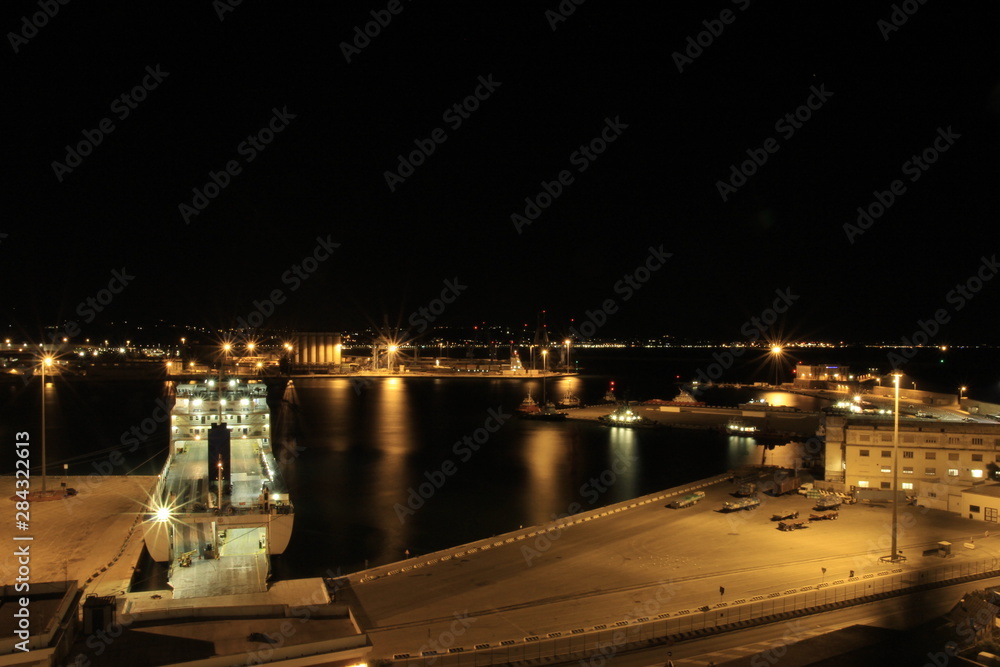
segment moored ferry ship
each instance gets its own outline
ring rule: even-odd
[[[185,597],[265,590],[269,569],[269,555],[280,554],[286,549],[292,532],[294,509],[273,452],[271,415],[267,402],[268,385],[258,379],[221,378],[176,383],[170,428],[170,452],[150,502],[144,533],[148,552],[154,561],[171,563],[170,585]],[[215,562],[211,569],[198,566]]]

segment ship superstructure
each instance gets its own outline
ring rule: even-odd
[[[170,417],[170,452],[150,504],[150,515],[145,523],[145,543],[153,560],[171,563],[170,582],[177,598],[265,590],[269,567],[269,555],[283,553],[291,537],[294,510],[274,455],[271,418],[264,381],[222,377],[174,384],[174,403]]]

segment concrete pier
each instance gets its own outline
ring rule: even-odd
[[[321,656],[327,650],[410,665],[468,665],[575,654],[596,642],[621,642],[619,649],[688,635],[708,626],[724,625],[855,598],[994,571],[1000,563],[1000,536],[985,534],[983,524],[940,511],[907,506],[900,509],[899,546],[907,561],[890,565],[880,560],[889,550],[890,508],[860,504],[841,507],[838,519],[810,522],[806,530],[780,531],[772,517],[799,511],[801,520],[816,512],[813,501],[797,493],[776,497],[761,493],[759,509],[725,513],[721,511],[737,487],[728,473],[603,508],[583,496],[547,525],[531,527],[341,577],[334,583],[315,579],[278,582],[262,594],[174,600],[170,591],[129,593],[126,587],[142,545],[140,534],[132,528],[153,478],[106,477],[88,489],[87,479],[65,480],[81,492],[74,498],[32,506],[33,581],[79,579],[88,594],[113,595],[119,600],[119,622],[128,619],[129,631],[98,655],[82,635],[75,648],[99,666],[121,658],[139,659],[151,645],[170,651],[171,661],[246,650],[248,633],[257,631],[283,637],[284,650]],[[691,508],[669,509],[669,502],[697,489],[707,496]],[[952,556],[942,559],[933,548],[940,540],[953,543]],[[12,585],[15,565],[8,557],[3,566],[3,584]],[[0,488],[13,495],[13,478],[0,478]],[[763,468],[756,472],[765,482],[775,471]]]
[[[946,575],[991,569],[1000,553],[1000,538],[984,536],[982,524],[938,511],[907,507],[901,513],[900,547],[908,559],[903,565],[890,566],[878,560],[889,553],[889,509],[857,505],[841,508],[838,520],[813,522],[804,530],[781,532],[771,515],[798,511],[807,520],[815,503],[798,493],[774,498],[762,494],[760,509],[728,513],[719,511],[735,489],[728,475],[597,510],[588,508],[545,526],[531,528],[352,575],[350,587],[359,621],[372,639],[373,656],[414,664],[473,664],[470,652],[482,653],[487,661],[503,656],[543,654],[540,645],[580,637],[617,628],[643,636],[651,620],[685,628],[683,619],[691,615],[706,624],[705,615],[749,604],[780,603],[796,610],[808,606],[792,597],[821,589],[841,598]],[[665,507],[671,499],[698,487],[708,495],[694,507],[676,510]],[[921,555],[941,539],[975,547],[956,549],[951,560]]]

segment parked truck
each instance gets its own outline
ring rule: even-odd
[[[705,492],[698,491],[680,497],[669,504],[668,507],[675,509],[685,508],[692,506],[705,497]]]
[[[796,476],[790,476],[786,477],[781,477],[775,480],[773,492],[774,495],[782,495],[797,490],[801,484],[800,478]]]
[[[755,496],[749,497],[734,501],[725,502],[722,510],[727,512],[748,509],[756,509],[760,504],[760,499]]]

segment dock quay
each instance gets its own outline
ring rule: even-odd
[[[739,419],[748,424],[755,425],[764,430],[786,433],[790,439],[795,437],[804,438],[814,436],[819,428],[821,413],[808,411],[793,411],[785,409],[749,409],[727,406],[687,406],[634,404],[630,407],[636,413],[666,427],[723,430],[732,419]],[[606,403],[597,405],[565,409],[568,420],[595,421],[615,410],[615,404]]]
[[[88,487],[85,479],[62,479],[78,489],[77,499],[40,503],[33,510],[32,583],[78,581],[81,603],[90,595],[112,599],[118,628],[103,635],[87,635],[79,624],[62,652],[61,665],[82,654],[91,665],[138,664],[219,665],[265,655],[276,664],[349,664],[387,660],[397,665],[474,665],[585,658],[610,645],[621,651],[670,644],[676,665],[692,654],[685,640],[713,632],[782,619],[812,611],[998,573],[1000,565],[1000,536],[984,534],[982,523],[935,509],[901,507],[899,546],[907,561],[892,565],[879,560],[888,552],[889,511],[883,506],[858,504],[840,507],[838,520],[812,523],[808,530],[778,531],[773,515],[814,511],[815,499],[794,493],[774,497],[761,492],[759,509],[722,513],[723,503],[733,500],[738,479],[767,480],[777,469],[753,468],[697,481],[605,507],[581,498],[553,521],[331,579],[305,579],[274,582],[265,593],[172,600],[171,590],[134,592],[128,588],[142,546],[141,534],[132,528],[153,478],[108,476]],[[16,568],[9,557],[2,566],[6,600],[11,597]],[[706,495],[694,505],[673,509],[667,505],[697,491]],[[247,641],[256,632],[280,638],[280,647]],[[950,557],[940,558],[933,547],[942,540],[956,545]],[[12,496],[14,478],[0,478],[0,488]],[[212,656],[229,656],[230,662],[212,662]],[[155,651],[157,660],[147,660],[145,651]]]
[[[684,655],[683,640],[717,628],[733,628],[874,596],[884,596],[963,577],[997,574],[1000,538],[984,536],[980,523],[939,511],[907,507],[902,513],[907,527],[899,546],[910,557],[903,565],[889,566],[879,560],[888,550],[889,514],[885,508],[857,505],[842,507],[838,521],[825,521],[800,531],[779,531],[773,514],[811,511],[816,500],[797,494],[774,497],[761,493],[759,509],[722,514],[722,504],[734,497],[734,476],[723,475],[599,509],[582,508],[552,522],[351,575],[349,591],[361,624],[373,641],[372,656],[408,665],[463,665],[585,658],[610,645],[625,649],[671,642],[675,662]],[[919,555],[942,539],[970,545],[947,559]],[[697,489],[707,496],[692,507],[667,509],[669,502]]]
[[[152,476],[92,475],[48,478],[48,487],[60,490],[60,499],[30,504],[30,529],[16,536],[12,520],[0,532],[9,545],[28,545],[28,590],[16,590],[21,563],[11,547],[0,561],[0,582],[3,586],[3,608],[14,610],[14,601],[27,596],[31,613],[29,653],[15,651],[17,619],[6,613],[2,618],[3,637],[0,641],[0,665],[73,664],[110,667],[129,664],[217,666],[235,664],[357,665],[371,651],[371,644],[328,580],[317,578],[273,582],[265,592],[224,595],[205,585],[206,596],[175,598],[172,590],[132,591],[133,584],[147,575],[138,569],[144,545],[142,531],[143,511],[158,479]],[[0,477],[0,493],[15,501],[15,477]],[[106,602],[99,624],[88,618],[88,606]],[[250,641],[250,636],[266,636],[272,641]],[[31,539],[15,543],[14,537]]]

